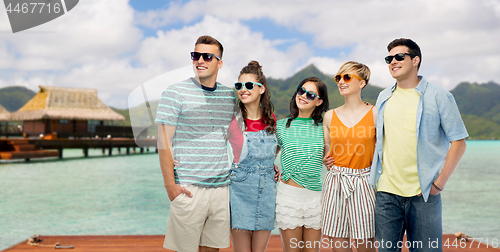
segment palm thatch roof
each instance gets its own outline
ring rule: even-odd
[[[8,121],[10,118],[10,114],[1,104],[0,106],[0,121]]]
[[[58,119],[81,120],[125,120],[125,117],[117,113],[108,107],[98,98],[96,89],[86,89],[40,86],[40,91],[22,107],[18,110],[10,114],[10,119],[14,121],[39,120],[42,119]]]

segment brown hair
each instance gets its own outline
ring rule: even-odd
[[[223,47],[221,43],[216,39],[210,36],[206,35],[204,36],[200,36],[197,40],[195,44],[195,46],[199,44],[203,44],[214,45],[218,46],[220,53],[219,57],[222,59],[223,51]]]
[[[244,74],[251,74],[256,76],[257,82],[262,84],[265,88],[264,93],[260,97],[260,103],[263,109],[263,115],[261,119],[262,122],[268,125],[266,128],[266,132],[269,134],[273,134],[275,131],[275,124],[276,122],[273,116],[274,107],[271,101],[271,93],[268,87],[267,80],[265,76],[262,71],[262,66],[256,61],[252,59],[240,72],[239,77]],[[237,102],[242,114],[242,115],[245,120],[245,128],[246,126],[247,112],[245,107],[241,100]]]
[[[417,43],[410,39],[402,38],[398,39],[396,39],[389,43],[387,47],[388,51],[390,52],[394,47],[401,46],[406,46],[408,49],[408,53],[411,54],[418,56],[420,60],[417,69],[419,69],[422,61],[422,56],[420,48]]]
[[[365,79],[365,86],[363,86],[363,88],[367,86],[370,78],[371,73],[369,68],[365,65],[364,64],[353,61],[348,61],[341,66],[337,73],[337,75],[341,75],[348,72],[354,70],[364,81]]]

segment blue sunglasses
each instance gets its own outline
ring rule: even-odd
[[[306,98],[311,101],[315,100],[316,97],[320,98],[317,94],[311,91],[307,91],[301,86],[299,86],[296,91],[297,95],[301,96],[305,94],[306,94]]]
[[[244,83],[240,82],[236,82],[235,84],[234,82],[235,89],[238,91],[242,89],[244,85],[247,90],[251,90],[253,89],[255,85],[262,86],[263,86],[263,84],[255,82],[246,82]]]

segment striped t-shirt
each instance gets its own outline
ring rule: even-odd
[[[278,143],[281,149],[281,161],[283,173],[281,178],[286,181],[291,178],[295,182],[305,188],[314,191],[322,191],[322,186],[321,179],[322,161],[324,150],[323,128],[321,123],[316,126],[312,118],[295,118],[291,123],[289,128],[286,128],[287,118],[277,121],[276,132]]]
[[[155,123],[173,126],[177,128],[172,143],[175,158],[180,164],[174,168],[175,180],[177,184],[188,185],[194,185],[204,187],[220,187],[230,184],[229,172],[230,166],[227,151],[227,143],[226,139],[227,131],[233,115],[235,104],[235,98],[233,90],[218,83],[213,91],[203,88],[201,84],[193,78],[169,86],[163,93],[157,111]]]

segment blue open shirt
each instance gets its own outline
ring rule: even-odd
[[[416,126],[417,148],[417,169],[421,191],[425,202],[427,202],[433,181],[437,178],[443,165],[450,146],[450,142],[467,138],[468,134],[453,96],[450,92],[438,86],[429,83],[421,76],[419,76],[420,83],[414,88],[420,95],[417,111]],[[384,110],[387,100],[391,97],[396,85],[385,89],[379,94],[376,104],[378,111],[376,131],[377,140],[375,150],[370,177],[370,181],[375,187],[382,172],[383,141],[384,119]]]

